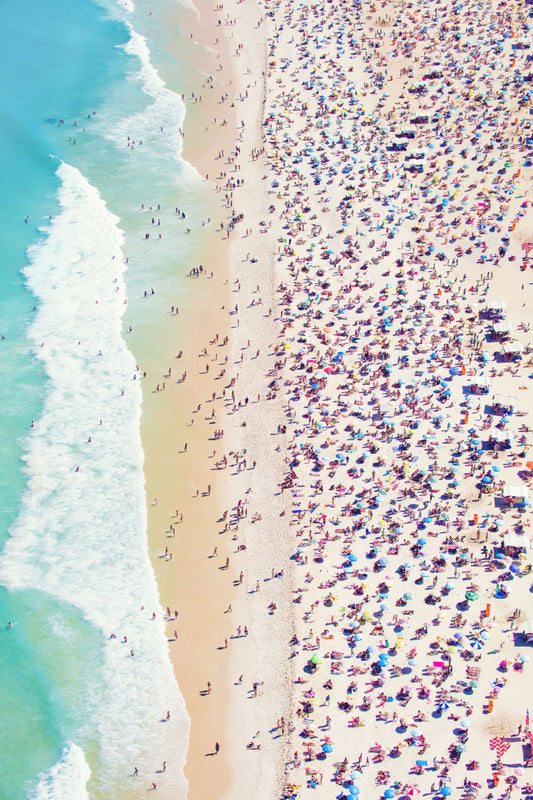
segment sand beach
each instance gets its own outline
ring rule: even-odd
[[[186,99],[185,154],[209,184],[214,204],[201,264],[191,264],[194,301],[168,312],[159,356],[145,368],[143,435],[151,552],[167,622],[170,654],[192,724],[185,771],[190,798],[371,797],[527,797],[532,792],[528,646],[523,634],[533,613],[530,608],[531,360],[532,137],[529,90],[531,44],[527,7],[517,3],[329,3],[318,5],[244,0],[187,12],[199,55],[199,84]]]

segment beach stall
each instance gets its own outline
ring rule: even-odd
[[[484,376],[480,375],[472,378],[467,382],[466,387],[470,394],[488,394],[491,384],[490,378],[488,376]]]
[[[512,342],[504,343],[502,347],[502,351],[503,359],[507,361],[513,361],[520,360],[522,356],[523,349],[523,345],[517,341]]]
[[[500,416],[513,415],[517,397],[498,394],[493,397],[491,406],[493,414]]]
[[[508,321],[501,321],[499,322],[494,322],[491,326],[490,330],[490,334],[492,338],[502,342],[508,339],[513,329],[511,323]]]
[[[527,487],[512,485],[508,484],[503,486],[502,497],[505,504],[514,507],[525,507],[528,499],[528,491]]]
[[[522,554],[527,552],[530,543],[529,538],[523,533],[508,533],[503,535],[502,546],[504,554],[513,558],[518,558]]]
[[[497,319],[501,318],[506,314],[507,306],[505,302],[500,300],[496,300],[488,303],[484,313],[490,318],[493,319]]]
[[[511,431],[499,430],[494,430],[489,433],[488,440],[488,446],[494,450],[504,450],[512,447],[513,435]]]
[[[530,620],[526,620],[523,624],[521,633],[526,643],[529,644],[533,642],[533,622]]]

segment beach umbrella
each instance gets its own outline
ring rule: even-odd
[[[476,592],[472,591],[467,591],[465,594],[466,598],[470,601],[472,601],[477,600],[479,596]]]
[[[349,788],[349,793],[352,797],[357,796],[358,796],[360,792],[359,788],[355,785],[352,784]]]
[[[362,773],[358,770],[353,770],[350,774],[350,779],[353,781],[357,781],[361,779],[362,775]]]
[[[517,574],[520,572],[520,565],[518,564],[512,563],[509,568],[509,569],[512,573]]]
[[[422,538],[418,538],[417,543],[422,546],[426,544],[426,539],[421,537]]]
[[[389,788],[385,790],[384,795],[385,798],[394,798],[396,797],[396,793],[394,789],[390,788]]]
[[[331,753],[333,749],[331,745],[327,743],[325,744],[324,744],[322,748],[323,752],[327,753]]]
[[[460,724],[464,729],[466,729],[470,727],[470,721],[467,719],[463,719]]]
[[[490,469],[491,469],[491,471],[496,473],[499,472],[500,472],[500,467],[497,465],[492,465]]]
[[[407,601],[411,600],[412,596],[410,593],[405,593],[403,596],[403,600]]]
[[[449,704],[446,702],[441,702],[440,704],[439,702],[438,708],[439,712],[443,713],[442,712],[449,709]]]
[[[443,796],[447,796],[451,795],[451,789],[447,786],[443,786],[440,790],[440,794]]]
[[[317,653],[315,653],[311,658],[312,663],[317,665],[322,663],[323,659],[321,655]]]

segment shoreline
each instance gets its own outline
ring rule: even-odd
[[[206,770],[206,754],[214,753],[215,741],[223,742],[223,718],[228,704],[227,669],[223,656],[213,665],[213,649],[231,635],[229,624],[219,613],[223,597],[232,600],[227,571],[210,570],[207,557],[212,546],[212,532],[220,515],[219,480],[210,470],[215,442],[208,441],[204,411],[196,412],[197,405],[205,403],[207,387],[219,388],[214,375],[206,373],[205,360],[198,355],[217,332],[221,342],[229,332],[229,324],[221,307],[226,307],[229,247],[215,227],[222,221],[226,227],[228,211],[215,189],[215,170],[222,169],[236,138],[233,108],[219,102],[230,68],[225,37],[219,36],[218,54],[211,39],[216,32],[214,12],[203,6],[197,16],[188,9],[180,9],[180,29],[191,33],[192,55],[185,57],[193,67],[186,83],[199,101],[185,95],[186,111],[182,157],[209,180],[205,187],[211,194],[211,230],[206,230],[197,259],[206,271],[197,277],[188,277],[192,287],[180,306],[171,350],[184,352],[179,361],[171,354],[147,365],[150,377],[144,381],[141,431],[144,446],[149,548],[163,608],[171,612],[166,621],[170,657],[191,723],[185,770],[190,798],[213,796],[231,781],[224,747]],[[166,391],[154,394],[151,385],[156,380],[165,381]],[[203,694],[209,680],[215,689],[208,697]],[[204,77],[213,74],[212,89]],[[186,371],[188,377],[182,384],[178,378]],[[201,584],[209,576],[209,591]],[[207,496],[208,483],[212,484],[212,495]],[[218,159],[219,150],[225,150],[225,157]],[[219,125],[225,116],[228,125]],[[162,365],[168,364],[173,376]],[[221,360],[226,348],[220,348]],[[173,559],[169,563],[166,549]],[[222,71],[215,70],[222,63]]]

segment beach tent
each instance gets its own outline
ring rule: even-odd
[[[522,630],[522,634],[527,644],[533,642],[533,623],[531,620],[527,620],[523,623]]]
[[[502,448],[509,448],[512,444],[513,436],[512,432],[508,431],[495,430],[490,432],[488,439],[489,446],[493,447],[497,444]]]
[[[493,413],[499,416],[502,415],[513,414],[514,408],[516,404],[516,397],[498,394],[493,396],[492,405],[492,409]]]
[[[510,533],[503,535],[503,549],[506,555],[511,551],[527,551],[529,544],[529,538],[525,534]]]
[[[525,506],[528,496],[528,491],[527,487],[510,485],[504,485],[502,495],[505,501],[516,506]]]
[[[490,388],[491,382],[489,376],[477,376],[468,380],[467,387],[470,393],[477,394],[484,394],[488,393]]]
[[[517,341],[511,341],[513,342],[504,343],[502,347],[502,352],[505,358],[514,359],[519,358],[524,349],[522,344]]]
[[[494,323],[491,327],[491,332],[494,337],[499,339],[503,339],[510,335],[510,334],[513,329],[511,323],[506,321]]]
[[[507,306],[505,302],[500,300],[495,300],[487,304],[486,311],[490,314],[501,314],[506,312]]]

